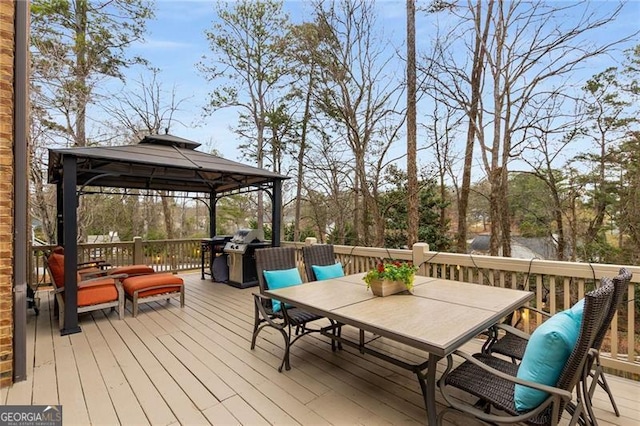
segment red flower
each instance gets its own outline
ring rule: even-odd
[[[384,271],[384,265],[383,263],[379,263],[377,266],[377,269],[379,273],[383,273]]]

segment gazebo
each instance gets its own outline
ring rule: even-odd
[[[272,246],[279,246],[280,222],[282,207],[282,182],[289,177],[198,151],[199,143],[171,135],[151,135],[144,138],[136,145],[100,147],[80,147],[61,149],[49,149],[48,182],[57,186],[57,243],[65,247],[65,270],[74,272],[65,274],[66,299],[62,335],[80,332],[77,313],[77,281],[76,277],[77,241],[77,198],[82,194],[85,187],[106,187],[132,189],[159,190],[209,194],[210,234],[214,235],[216,227],[216,201],[225,196],[255,191],[264,191],[270,196],[272,203]]]

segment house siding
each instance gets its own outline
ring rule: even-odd
[[[15,32],[15,3],[11,1],[0,1],[0,8],[0,387],[6,387],[12,383],[13,371],[13,299],[12,295],[14,272],[13,259],[14,247],[13,243],[14,225],[14,179],[15,163],[13,146],[14,134],[14,76]]]

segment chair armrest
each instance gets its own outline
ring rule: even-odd
[[[265,308],[263,304],[263,300],[271,300],[271,298],[261,294],[257,293],[253,293],[254,302],[256,309],[260,314],[263,319],[271,326],[277,329],[284,329],[285,325],[283,322],[277,322],[273,320],[273,316],[268,313]]]
[[[532,311],[538,314],[540,314],[548,318],[552,316],[549,312],[544,311],[534,307],[528,306],[524,306],[520,308]]]
[[[107,271],[103,270],[93,270],[86,272],[82,272],[81,268],[78,271],[83,281],[90,279],[99,277],[103,277],[107,275]]]
[[[91,279],[87,280],[84,280],[77,283],[78,290],[85,288],[96,286],[108,285],[109,283],[114,284],[119,281],[113,279],[110,277],[100,277]]]
[[[570,401],[572,398],[572,393],[565,390],[554,387],[533,382],[515,377],[495,369],[483,363],[475,358],[471,355],[457,349],[454,354],[459,356],[480,368],[498,377],[512,382],[518,384],[539,390],[554,395],[558,396],[566,401]]]
[[[98,259],[96,260],[89,261],[85,262],[82,262],[77,264],[77,268],[80,269],[93,267],[97,267],[103,269],[111,266],[111,264],[102,259]]]
[[[506,331],[508,334],[512,334],[524,340],[529,340],[530,336],[530,335],[512,326],[505,324],[496,324],[495,327],[502,330]]]
[[[108,285],[109,283],[117,285],[119,284],[121,285],[119,280],[113,279],[110,277],[107,278],[103,277],[96,278],[85,280],[78,282],[77,285],[78,290],[91,287],[98,286]],[[54,288],[53,293],[56,294],[65,292],[65,287]]]
[[[107,278],[111,278],[116,280],[117,281],[121,281],[129,277],[129,274],[123,273],[119,273],[121,274],[110,274],[106,275]]]

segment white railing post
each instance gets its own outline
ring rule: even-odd
[[[305,240],[305,245],[308,246],[314,245],[317,244],[317,238],[313,237],[307,237]]]
[[[413,265],[420,267],[416,274],[426,276],[426,272],[429,270],[427,265],[425,263],[428,258],[427,255],[429,251],[429,245],[426,243],[420,243],[420,242],[413,245],[412,249]]]

